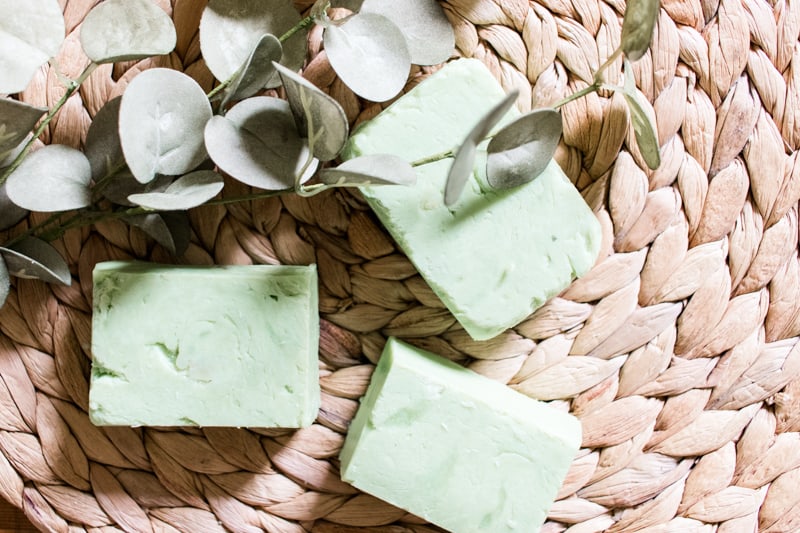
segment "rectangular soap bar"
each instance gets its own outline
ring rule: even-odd
[[[360,489],[455,533],[481,533],[536,532],[542,524],[581,443],[581,427],[577,419],[440,357],[389,338],[358,411],[350,427],[340,456],[342,479]]]
[[[319,409],[317,275],[315,266],[269,266],[181,267],[114,261],[97,264],[93,273],[92,367],[89,398],[90,418],[96,425],[165,426],[304,427],[314,422]]]
[[[601,233],[598,221],[573,185],[553,161],[538,178],[519,188],[499,192],[488,190],[485,184],[485,150],[480,152],[473,177],[455,206],[445,206],[443,200],[445,183],[452,158],[417,167],[418,182],[414,187],[391,186],[363,187],[363,192],[372,209],[430,286],[471,336],[477,340],[488,339],[515,325],[593,266],[599,252]],[[411,162],[457,147],[482,115],[503,98],[504,91],[480,61],[462,58],[448,64],[354,132],[343,158],[389,152]]]

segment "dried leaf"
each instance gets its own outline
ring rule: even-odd
[[[0,55],[3,59],[3,74],[0,78],[0,94],[11,94],[23,91],[27,86],[39,67],[57,54],[65,36],[65,24],[60,5],[57,0],[33,0],[21,3],[15,0],[0,0]]]
[[[279,61],[282,55],[282,46],[280,42],[274,35],[264,34],[258,41],[244,64],[236,73],[225,92],[225,95],[221,104],[221,108],[226,108],[229,103],[249,97],[254,95],[264,88],[275,75],[275,62]]]
[[[177,38],[176,31],[171,19],[164,10],[150,0],[106,0],[93,8],[86,16],[81,25],[80,34],[81,44],[87,56],[95,63],[113,63],[167,54],[175,48]]]
[[[0,252],[4,260],[9,273],[17,277],[39,279],[49,282],[56,282],[70,285],[72,280],[68,266],[57,250],[46,242],[34,237],[28,236],[7,247],[0,247]]]
[[[0,98],[0,165],[27,137],[41,117],[47,112],[47,108],[37,107],[9,98]]]
[[[320,181],[330,185],[354,184],[359,185],[403,185],[410,186],[415,184],[417,179],[415,170],[406,160],[390,154],[374,154],[359,157],[346,161],[336,167],[323,169],[320,174]]]
[[[627,0],[622,24],[621,47],[629,60],[635,61],[641,58],[646,52],[652,39],[654,27],[659,14],[659,0]]]
[[[88,159],[81,151],[62,145],[48,145],[26,157],[22,163],[9,177],[6,183],[6,193],[15,204],[26,209],[47,212],[71,210],[87,206],[91,201],[91,194],[88,186],[91,179],[91,169]]]
[[[239,102],[224,116],[214,116],[205,127],[205,143],[211,157],[221,170],[247,185],[272,190],[292,188],[296,181],[303,182],[310,178],[316,168],[316,160],[312,159],[307,143],[298,133],[288,102],[278,98],[262,96],[250,98]],[[305,174],[299,176],[308,162]]]
[[[278,64],[273,64],[280,76],[299,132],[308,139],[309,148],[314,156],[321,161],[328,161],[337,157],[346,144],[349,134],[349,126],[346,114],[338,102],[294,72]]]
[[[521,116],[505,126],[494,135],[487,146],[487,181],[494,189],[506,189],[528,183],[540,175],[551,161],[562,132],[562,122],[560,114],[553,109],[538,109]]]
[[[444,203],[449,206],[454,204],[460,196],[474,170],[474,164],[478,146],[491,131],[502,119],[511,108],[519,93],[515,91],[508,94],[485,114],[481,118],[472,129],[456,152],[455,157],[448,174],[445,188]]]
[[[145,183],[152,181],[157,174],[179,175],[192,170],[208,157],[203,142],[203,129],[212,116],[211,107],[202,88],[192,78],[180,72],[164,68],[155,68],[140,73],[129,84],[122,98],[119,113],[120,141],[128,166],[138,181]]]
[[[655,113],[652,107],[639,90],[634,87],[632,69],[629,67],[625,69],[626,75],[626,87],[624,93],[625,99],[630,111],[630,116],[640,154],[650,169],[654,170],[658,168],[661,162],[660,151],[655,123]]]
[[[290,0],[210,0],[202,15],[199,31],[200,45],[203,57],[209,69],[219,81],[226,81],[241,70],[264,35],[269,34],[280,37],[300,22],[301,17]],[[299,31],[281,42],[283,54],[280,63],[293,70],[299,69],[303,64],[306,53],[307,31]],[[279,86],[278,75],[273,75],[267,84],[267,88]]]
[[[197,171],[181,177],[170,185],[162,192],[152,192],[129,195],[128,200],[133,203],[149,209],[164,211],[184,210],[201,205],[218,194],[223,189],[223,177],[217,173],[212,171]]]
[[[434,65],[446,61],[454,51],[455,41],[455,34],[452,26],[445,15],[441,5],[434,0],[407,0],[403,2],[386,2],[382,0],[365,0],[358,11],[362,13],[373,13],[384,16],[395,24],[405,37],[410,56],[411,62],[418,65]]]
[[[397,95],[406,83],[411,68],[411,58],[403,33],[393,22],[384,16],[373,13],[360,13],[346,19],[342,24],[331,23],[325,29],[323,37],[324,45],[331,65],[342,80],[353,92],[368,100],[380,102],[385,101]]]

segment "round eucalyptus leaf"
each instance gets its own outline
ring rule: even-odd
[[[446,180],[444,196],[444,203],[449,206],[454,204],[462,194],[464,188],[473,172],[478,146],[491,131],[503,118],[517,99],[518,91],[513,91],[508,94],[497,104],[490,109],[475,125],[457,151]]]
[[[450,206],[456,203],[473,172],[477,153],[477,144],[467,140],[456,151],[454,159],[447,176],[445,189],[444,200],[445,205]]]
[[[138,181],[145,183],[151,181],[157,174],[180,175],[194,169],[207,157],[203,141],[203,129],[212,116],[211,106],[202,88],[189,76],[174,70],[163,68],[145,70],[133,79],[122,96],[119,113],[119,132],[122,149],[129,168]]]
[[[372,154],[358,157],[344,162],[336,167],[324,169],[320,172],[320,182],[331,185],[343,185],[347,184],[360,185],[403,185],[410,186],[415,184],[417,177],[414,168],[405,160],[397,156],[386,154]]]
[[[137,227],[174,255],[181,256],[187,250],[190,240],[191,230],[188,217],[185,212],[167,212],[165,213],[152,213],[128,216],[124,218],[131,225]]]
[[[116,174],[106,182],[104,182],[101,191],[103,197],[118,205],[129,206],[137,205],[128,200],[129,196],[138,194],[164,191],[175,179],[170,176],[158,175],[155,179],[145,184],[141,183],[131,174],[129,170],[125,169]]]
[[[8,247],[0,247],[0,253],[5,261],[9,273],[17,277],[42,280],[46,282],[55,282],[70,285],[72,280],[67,263],[52,245],[38,238],[28,236]]]
[[[106,0],[93,8],[86,16],[80,28],[80,38],[82,47],[87,56],[95,63],[112,63],[122,61],[140,59],[170,53],[176,46],[176,30],[170,17],[153,0]]]
[[[359,13],[373,13],[384,16],[390,20],[400,29],[406,40],[412,63],[420,65],[434,65],[444,62],[453,54],[455,47],[455,33],[440,4],[435,0],[405,0],[401,2],[388,2],[384,0],[364,0]]]
[[[624,96],[630,111],[631,120],[633,127],[639,150],[645,162],[650,169],[655,170],[660,166],[660,151],[656,129],[652,119],[654,113],[651,106],[641,97],[637,94],[631,94],[625,93]]]
[[[89,161],[83,153],[75,149],[61,145],[48,145],[27,156],[20,166],[10,175],[6,183],[6,192],[11,201],[19,206],[29,210],[47,212],[76,209],[91,205],[91,195],[89,187],[91,172]]]
[[[646,52],[650,45],[653,36],[653,32],[659,13],[660,0],[626,0],[620,41],[620,45],[627,58],[633,61],[640,59]]]
[[[0,188],[0,231],[10,228],[18,223],[28,214],[28,210],[25,209],[18,206],[9,199],[6,190],[6,184],[3,184]],[[2,169],[0,169],[0,173],[2,173]]]
[[[9,98],[0,98],[0,161],[4,160],[12,151],[22,143],[33,129],[38,121],[48,110],[47,108],[37,107]]]
[[[340,25],[332,24],[325,28],[323,36],[324,45],[331,65],[343,82],[358,95],[368,100],[379,102],[389,100],[401,91],[407,80],[411,65],[411,58],[403,33],[394,23],[384,16],[373,13],[359,13],[348,18]]]
[[[196,171],[180,178],[171,184],[162,192],[154,192],[133,194],[128,197],[129,201],[137,205],[150,209],[163,211],[186,210],[201,205],[218,194],[223,189],[223,177],[214,171]]]
[[[9,273],[4,260],[0,257],[0,306],[1,308],[4,304],[10,291],[10,280]]]
[[[216,116],[208,122],[205,131],[206,145],[211,158],[221,170],[247,185],[269,190],[279,190],[293,187],[296,175],[300,173],[311,155],[307,143],[298,133],[287,101],[271,97],[252,97],[236,104],[224,117]],[[301,182],[311,177],[308,171]]]
[[[120,141],[119,130],[119,112],[121,101],[121,96],[108,101],[97,113],[88,130],[84,147],[84,152],[88,159],[92,170],[92,178],[96,181],[113,174],[123,168],[126,164]]]
[[[202,53],[208,67],[219,81],[226,81],[241,69],[264,34],[269,34],[280,37],[300,22],[301,18],[291,0],[210,0],[203,12],[200,24],[200,44]],[[307,30],[297,32],[289,38],[282,42],[282,56],[280,62],[291,69],[299,69],[305,60]],[[278,77],[274,74],[265,86],[270,88],[279,86]]]
[[[322,161],[328,161],[334,159],[339,154],[346,144],[349,134],[349,126],[346,114],[337,101],[323,92],[301,76],[281,65],[275,64],[282,81],[290,107],[300,134],[306,136],[311,151],[315,157]]]
[[[504,127],[494,135],[487,147],[487,180],[490,186],[496,189],[505,189],[515,187],[531,181],[542,173],[551,161],[562,133],[561,115],[555,109],[538,109],[519,117]]]
[[[279,61],[282,54],[282,47],[280,42],[274,35],[264,34],[258,42],[247,60],[227,89],[222,104],[223,109],[231,102],[236,101],[252,96],[261,90],[275,74],[274,62]]]
[[[12,94],[23,91],[27,86],[38,68],[57,54],[65,36],[65,23],[58,0],[0,0],[0,74],[0,93]]]
[[[660,166],[660,150],[656,127],[654,122],[655,114],[654,109],[636,87],[631,63],[626,59],[624,63],[624,80],[623,95],[630,112],[631,120],[639,151],[648,167],[653,171]]]

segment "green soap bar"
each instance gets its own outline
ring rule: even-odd
[[[304,427],[314,422],[319,409],[317,275],[315,266],[271,266],[179,267],[132,262],[113,261],[97,264],[93,273],[92,367],[89,398],[90,418],[96,425],[165,426]]]
[[[342,479],[360,489],[455,533],[534,532],[541,526],[581,443],[581,425],[575,418],[444,359],[391,338],[387,343],[358,411],[350,427],[340,456]]]
[[[525,186],[500,192],[489,190],[485,185],[485,150],[480,152],[473,177],[458,202],[449,208],[443,202],[444,187],[452,158],[417,167],[418,182],[414,187],[386,186],[363,187],[362,191],[375,213],[434,291],[473,338],[484,341],[515,325],[593,266],[599,252],[601,237],[600,224],[583,199],[554,161],[543,174]],[[477,120],[504,96],[503,90],[480,61],[461,59],[450,63],[354,132],[344,154],[345,158],[378,153],[391,153],[412,162],[453,148],[462,142]]]

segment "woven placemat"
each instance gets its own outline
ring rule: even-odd
[[[594,94],[564,107],[564,137],[556,158],[598,215],[604,229],[604,252],[593,270],[514,329],[488,342],[472,342],[424,283],[355,192],[337,191],[306,199],[293,196],[196,209],[190,214],[195,234],[186,256],[176,260],[137,230],[115,220],[69,232],[56,245],[69,260],[75,281],[70,288],[17,278],[0,319],[0,494],[22,509],[39,529],[54,531],[266,531],[283,533],[368,531],[390,533],[439,531],[417,518],[353,489],[339,479],[337,453],[387,335],[395,335],[577,415],[584,426],[583,445],[542,531],[787,532],[800,530],[800,277],[797,212],[800,189],[800,2],[789,0],[663,0],[653,48],[635,67],[637,85],[655,107],[663,165],[650,172],[638,154],[621,95]],[[87,419],[92,267],[97,261],[130,257],[197,264],[318,263],[320,278],[322,408],[316,424],[304,430],[96,428]],[[482,60],[507,89],[520,89],[523,103],[545,106],[582,87],[619,41],[624,0],[448,0],[442,3],[457,33],[457,54]],[[208,91],[214,83],[199,54],[197,27],[204,1],[160,0],[178,28],[177,50],[168,57],[99,68],[49,126],[42,140],[79,147],[94,113],[143,69],[163,65],[189,73]],[[374,116],[383,106],[361,101],[334,76],[321,45],[320,31],[312,30],[305,76],[341,102],[352,124]],[[62,0],[69,35],[58,63],[65,73],[76,76],[86,63],[77,38],[80,21],[97,0]],[[30,104],[52,106],[65,89],[46,67],[20,97]],[[414,69],[409,86],[419,83],[432,69]],[[228,183],[225,195],[245,193],[244,186]]]

